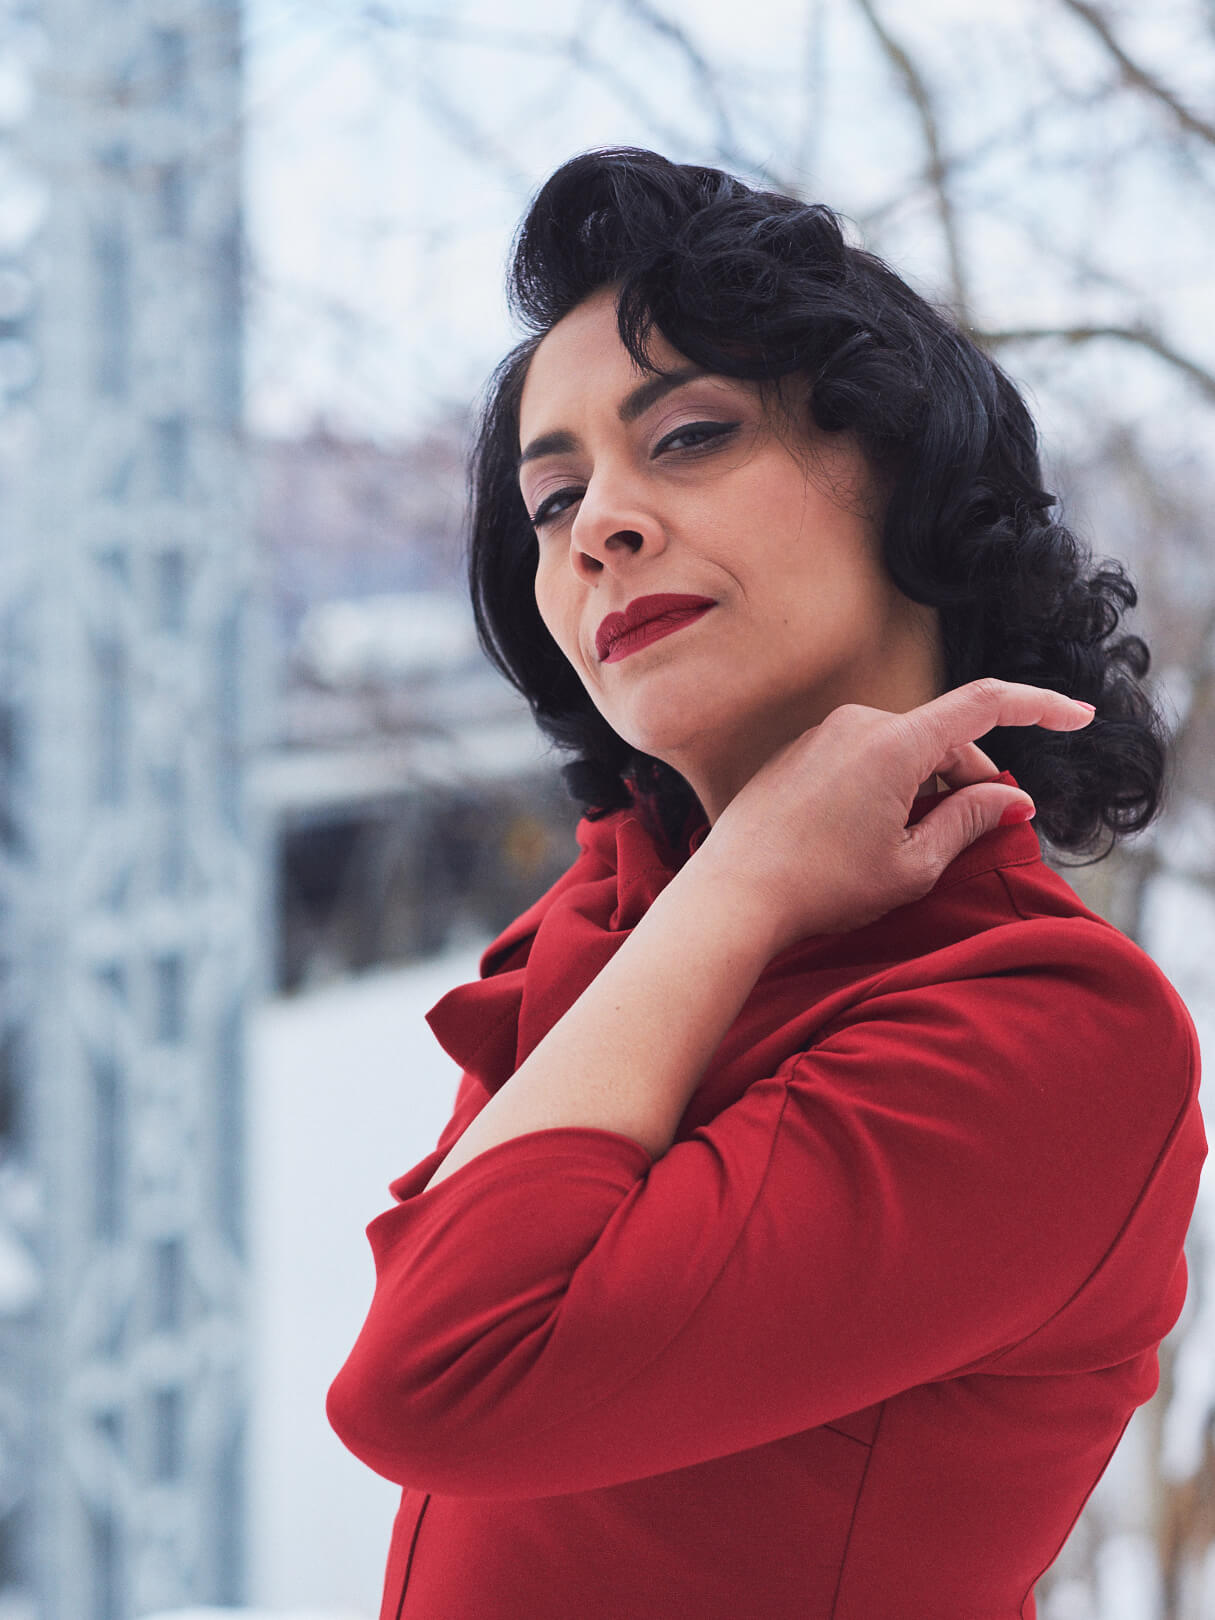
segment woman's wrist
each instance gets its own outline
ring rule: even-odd
[[[756,977],[772,958],[792,943],[787,920],[773,898],[730,865],[716,858],[707,842],[682,867],[657,900],[670,896],[669,905],[681,906],[700,917],[701,925],[729,938],[740,953],[757,960]]]

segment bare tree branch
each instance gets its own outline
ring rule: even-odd
[[[822,114],[825,73],[826,39],[824,0],[809,0],[805,21],[806,30],[803,45],[802,80],[803,84],[801,118],[793,148],[792,171],[804,183],[819,158],[822,136]]]
[[[686,131],[668,123],[613,63],[597,56],[588,48],[585,22],[590,5],[583,10],[583,26],[576,26],[565,35],[466,23],[458,18],[395,10],[371,0],[361,8],[360,21],[387,33],[408,33],[420,41],[453,47],[472,46],[519,54],[531,59],[546,57],[568,64],[603,85],[625,110],[650,126],[656,138],[676,148],[686,139]],[[423,98],[431,116],[460,149],[473,158],[488,158],[513,188],[526,195],[532,187],[522,181],[520,169],[498,145],[497,152],[485,150],[488,136],[474,125],[467,110],[442,90],[433,75],[427,84]]]
[[[512,153],[474,120],[465,105],[448,95],[433,75],[428,75],[420,81],[417,87],[419,98],[432,118],[463,151],[492,169],[496,169],[508,188],[521,199],[526,198],[532,190],[531,178],[516,162]]]
[[[408,33],[429,43],[453,46],[469,45],[564,61],[603,86],[623,109],[649,126],[655,139],[674,151],[687,143],[688,129],[671,123],[615,63],[588,47],[586,18],[593,15],[594,0],[584,10],[583,23],[562,34],[472,24],[438,14],[399,10],[381,0],[365,0],[358,12],[359,23],[383,32]],[[710,105],[717,125],[716,156],[722,163],[754,173],[778,189],[793,190],[791,183],[755,158],[736,138],[717,69],[682,26],[666,17],[650,0],[622,0],[622,11],[642,28],[671,42],[683,54]],[[466,110],[432,78],[424,87],[423,99],[434,120],[470,156],[487,159],[524,196],[531,186],[521,183],[521,173],[500,142],[495,143],[475,125]]]
[[[721,70],[704,53],[684,26],[670,18],[649,0],[619,0],[622,12],[645,29],[671,43],[682,54],[708,103],[717,126],[714,157],[728,168],[747,171],[775,189],[796,195],[797,187],[793,179],[776,171],[739,139],[723,92]],[[600,58],[593,58],[571,42],[571,54],[589,71],[593,70],[623,100],[623,77]],[[686,144],[686,133],[682,136],[664,137],[673,148]],[[651,109],[648,119],[656,129],[661,129],[661,122]],[[630,87],[630,99],[641,105],[639,93]]]
[[[384,32],[409,32],[416,37],[443,43],[470,44],[528,55],[565,55],[568,49],[566,41],[551,30],[538,31],[514,27],[494,27],[480,23],[470,25],[457,18],[435,13],[416,13],[394,9],[375,0],[369,0],[358,9],[356,21]]]
[[[656,137],[670,150],[677,151],[687,141],[687,131],[669,123],[650,103],[635,84],[631,83],[612,61],[590,53],[580,40],[571,40],[568,49],[569,60],[588,77],[596,80],[613,95],[622,108],[644,120]]]
[[[1065,270],[1072,286],[1087,293],[1087,289],[1101,287],[1117,295],[1125,309],[1143,308],[1144,302],[1143,288],[1113,269],[1106,259],[1077,248],[1060,235],[1055,221],[1028,207],[1019,199],[1015,202],[1003,195],[990,199],[987,205],[994,210],[998,208],[1003,221],[1017,226],[1027,242],[1044,261],[1055,263]],[[972,188],[971,201],[973,205],[976,193]]]
[[[737,156],[738,147],[732,121],[721,90],[718,73],[684,27],[667,16],[648,0],[622,0],[622,9],[653,32],[670,41],[684,57],[712,109],[717,125],[717,144],[721,155]]]
[[[1099,9],[1087,0],[1060,0],[1060,4],[1083,22],[1100,40],[1109,54],[1118,65],[1125,81],[1141,90],[1167,107],[1184,129],[1215,146],[1215,125],[1201,118],[1188,109],[1174,92],[1129,55],[1114,33],[1109,21]]]
[[[949,187],[950,165],[943,151],[933,97],[925,79],[907,50],[890,32],[878,14],[872,0],[856,0],[858,7],[870,26],[888,60],[902,79],[918,117],[928,157],[927,178],[935,197],[948,259],[952,303],[957,314],[964,319],[970,306],[957,220]]]
[[[1099,339],[1112,339],[1141,347],[1155,354],[1195,383],[1207,399],[1215,403],[1215,373],[1173,348],[1160,334],[1145,326],[1079,325],[1071,327],[1021,328],[996,331],[971,330],[970,334],[975,342],[986,348],[994,348],[1027,341],[1053,340],[1075,345]]]

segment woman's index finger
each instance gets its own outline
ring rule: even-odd
[[[1006,681],[993,677],[983,677],[953,689],[908,712],[905,718],[913,723],[913,732],[924,739],[922,757],[925,770],[950,750],[972,743],[997,727],[1040,725],[1053,730],[1077,730],[1094,718],[1092,707],[1053,689]]]

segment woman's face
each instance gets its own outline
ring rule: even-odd
[[[686,359],[656,334],[651,353],[664,375],[639,373],[618,336],[614,289],[604,289],[576,308],[545,335],[530,363],[520,404],[520,486],[540,547],[535,590],[540,616],[607,721],[629,744],[674,766],[696,791],[711,821],[772,752],[846,701],[905,711],[944,690],[936,612],[911,602],[891,582],[881,561],[869,470],[849,436],[810,432],[804,405],[766,402],[755,383],[693,372]],[[670,595],[692,599],[658,622],[659,602],[633,610],[651,629],[612,641],[613,620],[641,598]]]

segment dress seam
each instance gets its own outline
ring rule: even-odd
[[[839,1573],[832,1599],[829,1620],[837,1620],[838,1605],[857,1517],[867,1481],[868,1472],[879,1440],[881,1425],[884,1419],[886,1403],[883,1402],[862,1474],[857,1487],[847,1533],[840,1555]]]
[[[821,1427],[827,1429],[841,1437],[851,1441],[867,1450],[871,1450],[874,1443],[865,1441],[854,1435],[850,1434],[835,1424],[828,1422],[821,1425]]]
[[[402,1582],[401,1591],[396,1611],[395,1620],[401,1620],[413,1562],[419,1538],[421,1526],[431,1498],[431,1493],[427,1493],[419,1510],[414,1529]]]

